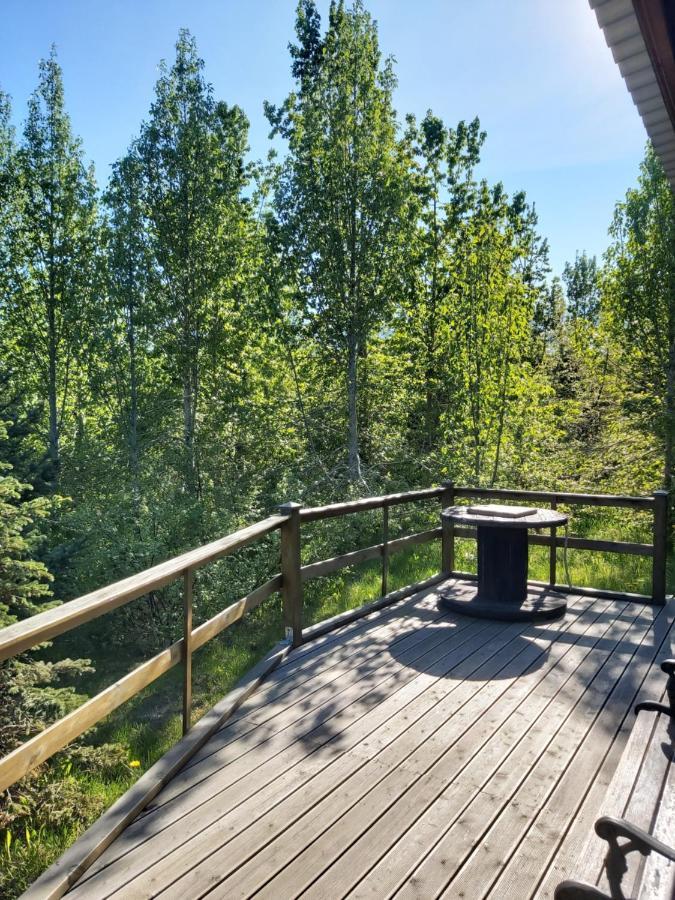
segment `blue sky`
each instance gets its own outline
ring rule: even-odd
[[[491,180],[502,180],[509,191],[524,189],[538,210],[541,231],[550,241],[552,267],[557,272],[579,249],[600,255],[605,248],[613,207],[635,180],[647,136],[586,0],[365,0],[379,24],[382,51],[395,55],[399,85],[395,101],[401,117],[410,111],[422,116],[429,107],[449,124],[478,115],[488,133],[480,173]],[[185,25],[194,33],[217,97],[242,106],[251,121],[251,152],[255,158],[266,154],[268,128],[262,110],[263,99],[280,102],[290,86],[288,43],[293,36],[295,0],[57,0],[0,0],[0,86],[12,95],[17,125],[23,120],[27,97],[36,84],[37,62],[55,42],[64,72],[67,106],[88,158],[94,161],[99,182],[106,181],[111,163],[124,151],[150,106],[160,58],[171,58],[178,29]],[[319,7],[324,13],[329,2],[321,0]]]

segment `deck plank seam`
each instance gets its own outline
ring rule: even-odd
[[[435,610],[436,614],[426,619],[418,616],[403,620],[398,620],[396,628],[391,633],[392,640],[378,640],[374,642],[368,642],[366,654],[357,660],[355,654],[349,654],[346,659],[318,670],[309,670],[306,677],[296,683],[292,678],[278,684],[287,688],[271,698],[272,703],[308,683],[315,681],[317,676],[331,677],[331,673],[341,675],[363,666],[367,660],[376,658],[382,651],[394,646],[411,637],[410,627],[419,630],[425,627],[431,627],[441,621],[447,621],[459,625],[464,625],[460,617],[445,616],[443,610]],[[262,724],[267,720],[254,718],[267,710],[270,703],[270,695],[261,695],[258,705],[230,722],[217,733],[221,734],[238,722],[244,720],[251,721],[255,724]],[[313,689],[308,693],[313,693],[318,687]],[[384,638],[390,633],[387,629]],[[432,609],[426,610],[431,613]]]
[[[239,755],[227,761],[227,763],[218,766],[214,771],[206,772],[202,777],[186,786],[185,790],[189,790],[197,784],[210,778],[213,774],[220,773],[225,770],[228,766],[238,761],[263,744],[267,743],[277,736],[290,728],[299,721],[317,711],[315,710],[310,710],[287,725],[278,732],[265,736],[261,742],[252,747],[248,747]],[[422,636],[415,646],[418,647],[423,646],[424,648],[419,654],[420,658],[435,647],[443,642],[443,636],[439,633],[433,635],[431,628],[429,633],[426,638]],[[201,764],[207,763],[211,758],[216,756],[229,745],[224,748],[218,747],[215,751],[202,759]],[[384,676],[380,684],[384,683],[395,675],[398,670],[394,668],[394,671],[390,672]],[[468,624],[463,624],[456,633],[461,634],[470,629],[473,623]],[[364,692],[364,697],[377,689],[377,683]],[[154,811],[161,808],[161,804],[158,804],[151,809]],[[262,730],[265,726],[259,725],[253,731]],[[377,669],[385,669],[389,662],[383,664]],[[365,680],[366,676],[362,679],[358,679],[353,686],[358,685],[360,681]],[[329,699],[318,708],[328,705],[331,701]],[[330,718],[334,717],[341,710],[336,710]],[[179,781],[180,773],[173,780],[173,782]],[[287,747],[279,749],[278,753],[282,753]],[[409,662],[413,662],[419,657],[413,657]],[[187,772],[192,770],[184,769],[183,772]],[[427,646],[426,641],[429,641],[430,646]],[[425,630],[421,629],[418,635]],[[350,701],[346,706],[352,705]],[[320,722],[321,726],[326,722]],[[198,767],[192,767],[193,770]],[[296,740],[300,740],[299,736]]]
[[[533,888],[531,898],[551,897],[555,884],[569,876],[574,866],[572,862],[566,864],[561,858],[563,848],[567,859],[576,861],[593,831],[593,825],[610,789],[617,766],[634,725],[628,720],[632,710],[629,706],[619,728],[615,731],[613,739],[596,770],[582,801],[570,810],[570,815],[560,839],[552,849]],[[660,675],[657,658],[663,647],[663,641],[657,649],[643,680],[636,690],[633,701],[656,674]],[[660,677],[654,692],[650,691],[650,695],[662,697],[666,693]],[[594,793],[599,795],[591,809],[587,809],[591,797]],[[672,640],[672,625],[663,640]],[[608,772],[604,771],[610,758],[614,760]]]
[[[631,663],[639,652],[644,648],[657,619],[664,614],[664,610],[660,610],[652,623],[648,624],[638,644],[630,652],[622,669],[613,682],[610,689],[586,730],[583,738],[578,744],[554,783],[550,785],[549,789],[542,802],[543,807],[573,764],[575,759],[582,749],[595,724],[600,718],[610,702],[612,697],[620,684]],[[497,875],[490,886],[490,890],[501,879],[509,864],[515,857],[521,845],[534,823],[534,819],[529,822],[526,830],[512,850],[502,869]],[[622,653],[621,642],[607,658],[594,677],[587,689],[590,689],[614,655]],[[658,650],[654,647],[646,663],[648,668],[650,664],[650,660]],[[637,694],[637,690],[632,693],[633,698]],[[454,882],[454,877],[448,884]]]
[[[464,813],[466,808],[466,803],[453,818],[452,822],[448,823],[441,833],[437,837],[432,846],[425,851],[418,859],[416,863],[412,863],[398,881],[398,885],[393,887],[392,894],[396,892],[402,883],[418,868],[421,863],[441,841],[450,830],[455,821],[459,820]],[[602,640],[605,632],[616,623],[616,614],[606,625],[605,629],[597,636],[594,642],[593,647],[597,646],[598,642]],[[503,757],[500,757],[493,766],[489,774],[490,779],[495,771],[496,773],[503,764]],[[588,627],[584,630],[587,632],[589,628],[593,627],[595,621],[602,617],[596,617],[596,620],[592,620]],[[570,675],[571,678],[578,667],[576,667]],[[469,795],[468,802],[470,803],[473,795]],[[498,734],[498,730],[491,735],[494,737]],[[527,729],[527,733],[531,731],[531,726]],[[589,652],[593,649],[590,646],[587,651]],[[560,689],[565,689],[563,684]],[[563,659],[567,655],[563,653]],[[583,664],[583,657],[580,663]],[[569,682],[568,678],[565,682]],[[510,751],[506,756],[510,755]]]
[[[486,623],[496,629],[505,630],[499,623]],[[527,623],[521,623],[517,625],[517,631],[522,631],[527,625]],[[392,718],[399,714],[401,710],[396,710],[387,718]],[[449,656],[453,654],[453,649],[450,649],[445,655]],[[329,765],[336,760],[332,760],[326,764]],[[355,723],[351,723],[352,725]],[[384,724],[386,723],[382,723],[382,725]],[[378,726],[381,727],[383,726]],[[340,754],[343,755],[345,754]]]
[[[481,688],[477,688],[475,692],[476,693],[477,693],[485,687],[487,686],[485,685],[484,684]],[[519,631],[525,630],[529,630],[531,626],[529,626],[524,629],[519,629]],[[508,660],[504,661],[504,665],[508,665]],[[583,608],[579,614],[579,615],[583,614],[584,610]],[[464,702],[469,702],[469,698]],[[539,656],[542,651],[536,655]],[[305,811],[304,810],[303,815],[307,812]],[[470,727],[470,723],[467,727],[468,728]],[[302,816],[297,817],[302,819]],[[567,629],[563,629],[561,630],[565,630]],[[569,627],[569,624],[568,626],[565,627]],[[241,866],[242,865],[238,866],[241,867]]]
[[[326,681],[331,676],[327,674],[332,672],[337,687],[339,681],[340,688],[335,692],[331,692],[331,696],[321,701],[317,706],[305,711],[302,715],[289,721],[278,731],[274,732],[266,737],[259,743],[246,748],[240,755],[229,760],[212,774],[216,776],[238,761],[255,754],[259,747],[265,744],[275,736],[291,729],[294,731],[302,727],[299,723],[307,716],[332,703],[334,693],[339,695],[347,692],[363,679],[368,678],[380,671],[382,667],[378,665],[370,669],[367,664],[369,660],[373,661],[383,648],[379,648],[368,652],[367,646],[368,642],[377,632],[381,632],[382,637],[389,629],[390,635],[390,641],[386,645],[386,649],[391,649],[392,646],[405,640],[408,636],[405,632],[405,628],[419,629],[419,623],[414,615],[405,624],[403,631],[397,631],[397,618],[399,611],[394,612],[391,606],[371,613],[374,617],[378,613],[392,613],[391,617],[385,620],[380,618],[377,625],[374,620],[367,623],[363,620],[345,626],[345,629],[358,625],[351,633],[355,640],[360,640],[366,654],[361,658],[358,649],[356,652],[360,658],[354,661],[354,665],[346,665],[342,662],[334,662],[324,667],[325,659],[336,645],[340,647],[340,640],[342,629],[335,634],[336,641],[325,641],[321,648],[315,648],[317,652],[311,658],[311,662],[306,662],[307,669],[303,675],[301,666],[285,674],[283,679],[278,679],[278,670],[275,676],[277,685],[284,685],[283,692],[275,695],[274,703],[278,703],[289,694],[293,698],[282,704],[279,713],[276,712],[259,722],[253,722],[251,733],[263,727],[280,714],[287,713],[295,707],[304,706],[312,695],[317,694],[315,699],[319,699],[318,693],[331,685],[333,681]],[[339,750],[339,754],[327,756],[325,762],[316,770],[310,769],[309,781],[323,778],[334,763],[349,755],[351,760],[356,757],[362,744],[368,740],[369,736],[383,727],[397,716],[411,704],[427,693],[437,690],[433,685],[440,685],[444,676],[437,676],[434,682],[424,687],[420,694],[416,694],[406,701],[403,707],[399,710],[392,706],[386,718],[380,721],[375,725],[374,732],[368,731],[364,735],[361,731],[355,744],[346,750]],[[606,761],[610,756],[615,743],[624,731],[624,727],[629,713],[624,711],[623,717],[617,725],[612,719],[613,730],[611,739],[607,745],[603,745],[603,751],[589,779],[584,785],[584,790],[576,805],[575,809],[581,809],[590,793],[598,775],[602,771]],[[543,803],[545,805],[573,767],[576,759],[582,748],[588,740],[594,726],[610,703],[608,694],[604,699],[601,705],[588,725],[582,740],[568,759],[554,781],[548,788]],[[407,725],[401,733],[396,732],[393,737],[390,736],[387,743],[377,749],[375,756],[368,756],[356,771],[359,771],[367,765],[382,770],[375,786],[369,789],[361,796],[355,800],[354,807],[366,796],[391,773],[391,766],[387,767],[377,758],[399,740],[418,721],[417,717],[412,724]],[[338,717],[353,707],[358,707],[365,697],[374,692],[391,679],[395,681],[396,688],[395,693],[406,690],[405,697],[409,696],[407,689],[415,680],[423,674],[422,671],[408,680],[400,680],[396,677],[402,670],[397,668],[393,674],[385,676],[382,682],[376,681],[365,694],[350,698],[346,706],[341,708],[333,715]],[[358,724],[369,716],[376,709],[369,706],[356,718],[350,719],[345,727],[335,734],[330,736],[327,741],[321,736],[316,746],[312,745],[308,755],[320,755],[332,741],[336,740],[335,749],[339,749],[343,735],[349,746],[348,734],[351,729],[355,729]],[[311,885],[319,881],[326,872],[330,870],[347,850],[354,846],[380,821],[384,819],[391,808],[400,801],[401,797],[395,796],[383,812],[378,812],[376,818],[368,822],[367,826],[347,845],[342,848],[341,855],[328,863],[312,880]],[[406,608],[411,612],[418,611],[423,608],[422,604],[426,602],[428,610],[434,599],[434,594],[440,585],[435,585],[427,590],[423,597],[416,596],[405,598],[399,602],[402,608]],[[253,854],[249,856],[246,860],[238,859],[235,868],[230,870],[228,874],[205,892],[200,888],[203,892],[198,896],[204,896],[208,893],[218,893],[218,885],[229,878],[240,869],[260,854],[264,855],[264,850],[278,837],[272,837],[271,841],[263,846],[257,846]],[[525,843],[536,819],[535,815],[523,834],[520,835],[507,860],[494,877],[491,886],[495,885],[500,880],[508,865],[510,865],[517,855],[521,846]],[[265,808],[255,820],[253,824],[266,815],[269,811],[283,805],[289,798],[303,791],[309,782],[303,781],[297,784],[291,780],[291,792],[284,795],[269,808]],[[304,741],[305,736],[304,732],[294,736],[292,741],[269,757],[264,759],[262,763],[263,768],[269,764],[276,764],[281,756]],[[254,802],[257,794],[261,794],[272,784],[268,782],[264,785],[258,785],[253,792],[240,800],[233,807],[228,809],[220,819],[226,818],[234,810],[239,808],[243,809]],[[610,695],[614,692],[621,680],[630,662],[645,644],[646,635],[643,635],[639,642],[631,651],[620,675],[616,676],[611,688]],[[659,652],[657,648],[653,648],[650,656],[642,660],[647,669],[642,675],[639,684],[634,690],[634,697],[638,694],[647,679],[654,664],[654,656]],[[559,685],[554,694],[547,698],[545,704],[529,725],[527,729],[533,728],[543,715],[545,710],[552,703],[554,698],[559,694],[565,684],[574,676],[570,673],[563,684]],[[434,798],[423,808],[416,813],[411,825],[416,823],[435,800],[436,796],[441,796],[442,790],[438,793],[442,782],[438,778],[438,785],[428,780],[429,790],[433,790]],[[312,805],[293,820],[294,824],[312,813],[327,795],[322,794]],[[438,759],[435,755],[434,761],[430,763],[421,775],[415,770],[416,781],[404,790],[402,796],[413,789],[413,785],[422,777],[430,772]],[[219,854],[226,845],[233,839],[245,833],[249,826],[247,825],[228,837],[225,843],[215,849],[214,853]],[[566,819],[564,831],[560,836],[555,847],[561,847],[565,841],[571,826],[571,819]],[[170,822],[167,828],[176,827],[184,817],[191,814],[203,804],[193,808],[188,808],[179,819]],[[227,792],[245,778],[245,773],[224,786],[218,793]],[[294,769],[302,767],[303,761],[308,756],[303,756],[292,761],[290,767],[283,772],[289,773]],[[549,868],[548,864],[538,875],[538,880],[534,888],[535,892],[545,879]],[[616,645],[613,651],[606,657],[591,680],[594,680],[613,656],[616,650]],[[430,710],[442,703],[443,697],[448,695],[443,694],[438,697],[434,697],[434,704],[420,714],[423,718]],[[397,769],[403,771],[411,755],[419,748],[413,747],[403,759],[403,763],[398,764]],[[387,846],[374,862],[373,869],[383,860],[390,851],[392,844]],[[482,634],[484,639],[490,633],[487,624],[483,629],[472,633],[474,639]],[[669,639],[671,625],[670,624],[660,639],[659,648]],[[655,627],[657,619],[661,618],[662,609],[660,610],[655,620],[647,625],[647,632],[656,631]],[[165,884],[159,888],[162,893],[173,893],[170,889],[177,882],[173,881],[169,884]],[[434,647],[429,647],[420,656],[425,659],[434,653]],[[423,744],[428,740],[442,727],[443,722],[424,738]],[[313,684],[317,675],[317,667],[319,676],[323,673],[324,679],[318,687]],[[457,709],[462,709],[481,689],[480,687],[475,693],[465,700]],[[515,792],[520,791],[520,785],[526,782],[529,776],[529,770],[516,787]],[[338,782],[338,786],[342,785],[353,776],[349,772]],[[133,853],[143,842],[135,844],[127,850],[128,855]],[[549,648],[559,641],[563,633],[562,630],[548,646]],[[313,839],[312,843],[319,838],[336,823],[332,823],[323,831]],[[460,776],[462,770],[469,764],[470,760],[464,760],[461,771],[454,777],[456,781]],[[448,886],[454,879],[457,873],[455,873],[441,890],[441,892],[446,891]],[[639,619],[643,611],[641,610],[631,618],[633,622]],[[354,681],[349,680],[349,673],[360,674]],[[327,720],[321,722],[318,728],[323,729],[324,725],[334,716],[329,716]],[[264,884],[268,884],[276,878],[276,874],[273,873]],[[162,833],[163,828],[151,834],[149,839]],[[444,616],[437,616],[432,621],[436,623],[442,620]],[[353,807],[353,805],[339,815],[341,817],[347,814]],[[213,853],[209,853],[201,862],[209,861]],[[85,878],[78,883],[77,887],[84,886],[87,879]],[[241,713],[238,722],[247,718],[247,714]],[[513,709],[508,715],[506,721],[516,713]],[[427,621],[423,627],[430,628],[432,623]],[[577,644],[572,644],[564,651],[566,653]],[[508,643],[514,642],[517,635],[513,635]],[[439,649],[443,643],[442,639],[435,647]],[[179,883],[184,877],[184,873],[177,878]],[[194,785],[190,785],[184,793],[188,793]],[[622,617],[620,610],[614,619]],[[555,858],[555,854],[549,853],[549,863],[551,857]],[[131,887],[133,884],[133,880],[125,883]],[[584,697],[590,686],[587,685],[583,695]],[[213,823],[206,826],[205,831],[212,827]],[[123,857],[118,857],[109,864],[112,864]],[[451,656],[454,648],[445,655]],[[255,716],[256,704],[252,704]],[[328,793],[336,789],[334,784]],[[174,796],[179,798],[184,794],[180,793]],[[492,821],[496,822],[499,816],[495,816]],[[257,697],[254,699],[259,703],[261,698]],[[197,785],[202,784],[204,780],[196,782]],[[465,641],[472,639],[465,635]],[[481,667],[486,664],[487,660],[481,663]],[[391,640],[392,635],[396,635],[395,640]],[[423,637],[420,641],[421,646],[424,642]],[[404,666],[411,665],[409,660]],[[464,677],[462,683],[467,680],[467,676]],[[526,730],[518,742],[523,739]],[[133,824],[140,822],[140,817]],[[207,775],[205,781],[212,776]],[[631,631],[628,625],[626,631]],[[304,654],[305,660],[309,654]],[[573,712],[569,710],[568,717]],[[488,736],[483,743],[490,739]],[[495,651],[493,655],[497,655],[498,651]],[[582,701],[578,700],[575,706]],[[502,728],[503,723],[497,727]],[[306,683],[306,688],[301,687]],[[339,823],[339,818],[334,821]],[[512,753],[512,747],[508,753]],[[483,786],[479,791],[483,792]],[[224,744],[221,749],[228,745]],[[598,617],[603,614],[599,612]],[[627,607],[624,602],[623,607]],[[458,621],[461,617],[456,617]],[[535,663],[530,663],[531,667]],[[115,887],[114,891],[119,890]],[[393,634],[391,632],[393,625]],[[230,722],[228,725],[234,724]]]
[[[657,664],[657,659],[665,643],[671,640],[672,630],[671,624],[656,648],[643,678],[636,688],[633,697],[615,728],[612,737],[593,772],[577,804],[573,806],[568,819],[555,845],[551,849],[538,877],[535,882],[531,898],[537,897],[541,886],[546,883],[550,873],[555,867],[558,856],[589,797],[593,791],[610,756],[616,753],[617,741],[621,745],[617,758],[617,763],[633,724],[633,704],[652,674]],[[668,615],[670,611],[664,607],[655,617],[652,628],[660,614]],[[665,686],[658,695],[661,699],[665,693]],[[611,779],[611,774],[607,781],[606,789],[608,789]],[[535,819],[531,827],[537,827]]]
[[[481,633],[489,627],[490,623],[485,622],[487,623],[479,623],[481,624],[480,633]],[[97,872],[90,872],[87,878],[91,878]],[[392,712],[391,717],[395,716],[398,712],[398,710],[394,710],[394,712]],[[445,654],[443,655],[448,655],[452,652],[454,651],[450,650]],[[230,787],[232,787],[231,783],[230,785],[223,789],[226,790]],[[264,786],[255,791],[257,792],[256,793],[263,789]],[[182,795],[176,795],[176,799],[177,799]],[[317,750],[321,750],[321,747],[318,747]],[[141,821],[139,818],[136,822]],[[246,800],[250,799],[247,796]],[[363,714],[366,716],[367,712]],[[207,800],[206,799],[205,803],[209,801]],[[405,685],[401,686],[405,688]],[[157,807],[156,809],[152,811],[156,811]],[[280,753],[282,752],[284,751],[280,751]],[[158,808],[161,809],[161,808],[162,807]],[[430,652],[432,651],[427,651]],[[246,801],[241,801],[244,802]],[[132,827],[131,825],[130,828]]]
[[[336,640],[334,645],[318,648],[312,653],[302,654],[296,668],[279,667],[272,673],[266,683],[271,686],[280,685],[308,672],[313,673],[315,664],[328,661],[328,666],[332,667],[334,659],[348,658],[352,650],[359,647],[373,637],[385,633],[393,627],[402,627],[414,617],[410,614],[424,612],[438,612],[434,596],[424,596],[408,603],[408,609],[400,610],[386,610],[390,614],[377,621],[360,620],[360,628],[342,641]],[[287,658],[294,660],[298,649],[293,649]],[[336,645],[341,653],[334,652]],[[260,696],[266,696],[263,691]]]
[[[426,805],[419,810],[418,814],[410,824],[411,828],[437,800],[440,795],[451,788],[460,777],[463,772],[476,758],[482,751],[487,743],[495,738],[499,729],[503,728],[505,724],[511,717],[515,716],[524,703],[528,703],[532,692],[536,691],[537,687],[543,684],[554,668],[561,664],[568,654],[580,646],[580,639],[594,624],[602,616],[599,610],[596,618],[591,621],[584,632],[577,636],[578,640],[565,648],[562,654],[556,661],[551,669],[546,669],[541,675],[536,684],[530,687],[530,692],[519,699],[517,703],[503,721],[500,721],[497,729],[488,733],[482,742],[474,748],[471,756],[465,760],[462,766],[452,777],[451,781],[444,782],[444,790],[436,797],[432,797]],[[554,695],[544,699],[543,709],[547,707],[569,679],[573,677],[577,667],[575,667],[567,676]],[[388,808],[375,821],[371,822],[359,838],[372,829],[389,812]],[[496,768],[503,764],[503,759],[509,756],[518,745],[519,741],[510,747],[498,763]],[[405,793],[412,791],[419,785],[419,780],[407,788]],[[439,760],[432,760],[427,770],[427,773],[436,766]],[[379,859],[383,857],[391,850],[392,844],[386,846]],[[459,819],[463,812],[463,808],[459,808],[454,819]],[[529,727],[521,735],[521,740],[529,733]],[[612,626],[612,622],[607,622],[605,631]],[[479,789],[483,790],[490,776]],[[401,796],[393,802],[398,803],[402,801]],[[378,863],[380,859],[374,861],[373,869]],[[591,648],[586,648],[589,653]],[[426,778],[426,772],[422,777]],[[331,865],[337,865],[337,861]]]
[[[409,825],[406,834],[424,818],[430,809],[453,789],[468,767],[475,764],[487,745],[496,740],[501,730],[507,725],[509,720],[519,715],[523,706],[532,702],[532,698],[556,669],[563,666],[569,654],[583,646],[582,638],[601,620],[604,611],[598,609],[596,617],[589,622],[585,630],[578,635],[578,640],[567,647],[555,662],[553,667],[545,672],[543,677],[514,707],[504,721],[500,721],[497,727],[486,736],[482,743],[478,744],[462,767],[445,786],[444,791],[421,808]],[[544,694],[539,712],[535,712],[534,718],[526,720],[526,724],[516,742],[507,746],[502,754],[490,763],[490,770],[484,777],[477,790],[470,794],[464,803],[453,810],[453,818],[447,821],[445,827],[438,835],[438,840],[458,821],[478,791],[483,791],[495,772],[503,766],[505,761],[520,745],[527,737],[549,707],[553,703],[569,681],[573,678],[579,667],[595,645],[586,648],[586,653],[572,669],[563,677],[556,690],[548,697]],[[379,856],[363,874],[363,878],[367,877],[395,847],[403,837],[397,837],[393,842],[387,843]],[[596,639],[596,644],[612,625],[611,620]],[[414,871],[415,863],[407,871]]]

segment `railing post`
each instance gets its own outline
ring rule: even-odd
[[[382,541],[382,574],[381,595],[386,596],[388,589],[389,551],[389,547],[388,543],[389,537],[389,507],[385,501],[383,508]]]
[[[286,636],[294,647],[299,646],[302,642],[302,611],[303,593],[301,575],[300,516],[301,504],[289,502],[279,506],[279,512],[289,518],[281,527],[281,563],[283,607]]]
[[[449,575],[453,573],[455,568],[454,551],[454,525],[451,521],[442,520],[442,540],[441,563],[442,572]],[[444,509],[454,505],[455,501],[454,482],[444,482],[441,497],[441,508]]]
[[[551,589],[555,586],[557,579],[557,548],[556,544],[557,532],[557,527],[551,527],[550,532],[551,542],[549,560],[549,582]],[[557,503],[556,499],[553,499],[550,505],[552,510],[557,510]]]
[[[182,728],[184,735],[188,732],[191,726],[192,694],[192,605],[194,570],[189,568],[184,571],[183,586],[183,697]]]
[[[653,602],[664,605],[666,596],[666,574],[668,533],[668,492],[664,490],[656,490],[654,494],[653,548],[652,595]]]

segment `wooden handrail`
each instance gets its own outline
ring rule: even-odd
[[[198,649],[229,626],[243,617],[245,613],[255,608],[272,594],[281,590],[282,584],[282,576],[278,574],[258,587],[241,599],[232,604],[207,621],[200,625],[192,631],[192,647],[193,651]]]
[[[387,592],[389,555],[408,547],[442,538],[441,570],[454,575],[454,538],[475,538],[474,529],[438,527],[391,540],[389,536],[389,507],[396,505],[437,498],[443,507],[454,503],[457,498],[481,498],[546,502],[555,508],[558,504],[643,509],[654,512],[653,544],[649,544],[570,537],[531,535],[530,542],[555,549],[566,544],[569,548],[641,555],[653,558],[653,600],[664,603],[667,526],[667,493],[659,490],[651,497],[457,487],[449,483],[441,486],[303,509],[299,504],[284,504],[279,513],[208,544],[177,556],[135,575],[0,630],[0,662],[179,579],[183,579],[184,638],[165,649],[0,760],[0,792],[62,748],[182,660],[184,667],[183,690],[183,724],[185,733],[191,726],[191,661],[193,652],[278,590],[282,592],[288,646],[296,646],[315,632],[302,629],[302,582],[379,556],[382,561],[382,593]],[[245,546],[280,528],[281,572],[198,627],[192,628],[192,585],[196,570]],[[374,509],[383,509],[382,543],[302,566],[300,550],[300,524]],[[579,589],[595,597],[610,593]],[[551,579],[555,580],[555,565],[551,563]]]
[[[196,569],[225,556],[263,536],[279,528],[286,520],[286,516],[274,515],[215,541],[182,554],[134,575],[16,623],[0,631],[0,661],[6,659],[106,613],[144,595],[150,591],[159,589],[182,577],[187,569]]]
[[[187,659],[190,663],[192,653],[260,603],[281,587],[281,576],[277,575],[242,599],[231,605],[191,632],[190,653],[186,656],[184,638],[178,641],[145,662],[64,717],[42,731],[0,760],[0,793],[8,787],[112,712],[127,700],[134,696],[180,662]],[[186,717],[189,718],[191,690],[184,691],[183,704],[184,726]],[[183,727],[185,734],[190,728]],[[188,664],[186,671],[191,671]]]
[[[440,526],[429,530],[398,538],[322,560],[301,567],[300,571],[302,580],[305,581],[326,575],[338,570],[359,564],[379,557],[383,557],[383,564],[387,564],[390,553],[400,551],[414,545],[429,542],[441,536],[442,530]]]
[[[621,495],[537,491],[488,488],[454,487],[455,497],[474,498],[481,497],[495,499],[523,500],[572,505],[625,508],[653,510],[655,502],[654,496],[643,497],[639,496]]]
[[[441,496],[444,490],[443,486],[413,491],[379,496],[332,504],[324,506],[300,509],[300,521],[314,521],[377,509],[389,506],[398,505]]]
[[[582,538],[574,536],[565,537],[557,536],[555,538],[535,533],[528,536],[528,544],[535,545],[562,548],[566,546],[570,549],[576,549],[600,552],[607,552],[648,557],[652,557],[654,553],[654,547],[650,544],[586,538]],[[454,532],[455,537],[476,540],[476,531],[475,527],[455,526]]]
[[[181,661],[183,657],[183,641],[182,639],[145,662],[61,719],[55,722],[0,760],[0,791],[4,790],[64,747]]]

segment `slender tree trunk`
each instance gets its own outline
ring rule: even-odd
[[[194,493],[196,485],[194,432],[194,409],[193,370],[194,362],[193,357],[195,350],[191,337],[191,322],[189,313],[186,309],[183,314],[181,360],[182,405],[183,417],[183,440],[185,464],[185,486],[188,493]],[[183,301],[187,307],[187,301]]]
[[[436,299],[434,286],[429,305],[429,317],[425,331],[425,352],[426,360],[424,372],[425,390],[425,404],[424,409],[425,433],[422,438],[422,446],[430,451],[435,446],[439,427],[440,417],[438,390],[438,382],[436,360]]]
[[[478,333],[478,323],[475,310],[476,300],[474,295],[472,305],[472,313],[470,353],[475,354],[475,380],[473,386],[469,385],[472,425],[472,433],[474,444],[474,484],[480,484],[480,478],[482,463],[480,425],[481,427],[481,400],[482,378],[481,354],[482,348]]]
[[[422,440],[422,446],[428,450],[432,450],[436,443],[440,420],[440,413],[438,400],[437,377],[433,351],[428,347],[427,354],[427,364],[425,368],[425,406],[424,410],[425,430]]]
[[[179,190],[182,203],[182,247],[183,270],[181,282],[183,313],[182,379],[183,421],[183,436],[186,465],[185,478],[186,489],[189,494],[198,493],[198,484],[195,441],[197,392],[198,388],[197,365],[197,340],[195,336],[199,315],[199,303],[195,283],[192,248],[193,232],[193,220],[190,199],[190,174],[183,172],[179,180]],[[189,110],[183,105],[181,114],[182,124],[186,127],[189,117]]]
[[[193,401],[190,366],[185,366],[182,376],[183,429],[183,438],[186,462],[186,488],[191,494],[195,489],[195,469],[193,413]]]
[[[669,347],[665,405],[664,478],[664,489],[672,491],[672,485],[674,461],[673,457],[675,449],[675,335],[672,335]]]
[[[500,404],[498,416],[498,426],[494,462],[490,486],[493,487],[497,479],[499,467],[502,441],[506,412],[506,395],[509,369],[507,363],[505,363],[505,370],[503,374],[500,395]]]
[[[358,356],[359,352],[358,331],[358,308],[357,261],[357,190],[355,160],[351,170],[351,191],[349,215],[349,298],[350,320],[348,337],[348,422],[349,426],[348,445],[348,465],[350,481],[356,482],[361,480],[361,463],[359,449],[358,414]],[[354,104],[356,99],[354,94]]]
[[[140,458],[138,438],[138,389],[136,349],[135,321],[133,304],[129,309],[128,332],[129,361],[130,394],[129,417],[129,464],[131,476],[134,503],[137,507],[140,500]]]
[[[439,249],[436,193],[434,194],[433,205],[433,235],[434,241],[432,263],[432,275],[429,296],[427,319],[425,329],[426,349],[425,384],[425,434],[423,438],[423,446],[429,451],[435,446],[440,416],[438,405],[438,394],[435,352],[436,348],[437,275]]]
[[[504,348],[502,359],[502,368],[498,418],[498,427],[496,441],[496,446],[494,462],[490,486],[494,486],[497,479],[499,467],[505,419],[507,412],[507,404],[506,400],[507,390],[510,372],[509,350]],[[511,326],[511,306],[509,306],[509,312],[508,325],[509,331]]]
[[[355,482],[361,479],[361,467],[359,447],[357,401],[358,355],[358,345],[355,334],[351,333],[348,338],[348,377],[347,381],[348,393],[348,463],[350,479]]]
[[[58,476],[60,461],[59,430],[57,392],[57,342],[55,305],[52,288],[50,286],[50,296],[47,313],[48,317],[48,390],[49,424],[48,453],[55,470],[54,475]]]
[[[56,274],[55,251],[54,217],[53,213],[52,184],[50,188],[49,199],[49,228],[47,318],[48,332],[47,336],[48,352],[48,391],[49,425],[48,454],[53,467],[52,480],[56,482],[59,476],[60,462],[57,371],[58,353],[58,338],[56,316]]]

